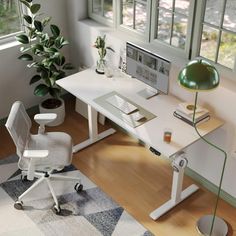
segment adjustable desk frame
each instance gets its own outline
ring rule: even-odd
[[[106,137],[116,132],[113,128],[111,128],[99,134],[98,131],[97,121],[98,113],[95,109],[92,108],[92,106],[88,105],[88,115],[89,133],[89,139],[86,140],[81,143],[78,144],[73,147],[73,153],[75,153],[82,149],[87,147],[92,144],[93,144]]]
[[[98,111],[128,131],[132,133],[151,147],[161,147],[156,149],[168,157],[172,157],[172,165],[179,156],[183,154],[183,149],[190,145],[199,139],[199,138],[195,133],[193,128],[172,116],[176,106],[180,101],[176,100],[170,96],[171,100],[169,102],[167,97],[162,101],[158,101],[164,98],[157,98],[156,103],[164,102],[158,106],[163,106],[168,110],[162,119],[160,114],[152,121],[150,121],[136,129],[129,127],[119,120],[106,110],[96,104],[93,100],[98,97],[114,90],[115,90],[125,96],[129,94],[124,94],[124,91],[132,92],[135,97],[136,91],[140,91],[145,85],[138,81],[133,79],[116,78],[115,80],[108,79],[104,76],[98,75],[91,69],[78,73],[58,81],[57,80],[58,85],[88,104],[89,139],[81,143],[74,146],[73,151],[74,153],[116,132],[111,128],[98,134],[97,121],[97,117]],[[183,168],[173,169],[172,191],[170,200],[165,203],[149,214],[154,221],[170,210],[199,189],[195,184],[193,184],[184,190],[182,192],[182,188],[184,173],[184,166]],[[177,140],[182,138],[182,132],[190,132],[191,134],[188,138],[188,140],[183,139],[176,145],[170,145],[163,143],[162,139],[163,131],[162,126],[157,132],[158,136],[152,139],[149,137],[152,133],[154,126],[157,130],[156,121],[161,126],[160,120],[164,121],[166,118],[169,122],[174,123],[176,130],[178,126],[181,126],[180,133],[176,131],[178,135]],[[223,125],[223,123],[215,118],[212,118],[203,125],[202,132],[202,136],[207,134]],[[89,85],[91,88],[91,94],[88,93]],[[100,86],[102,91],[98,90],[100,84]],[[135,102],[140,98],[136,97]],[[150,107],[154,107],[152,103]],[[167,113],[169,117],[165,117]],[[145,132],[143,134],[143,126]],[[147,132],[149,129],[151,133]],[[143,135],[147,133],[147,136]]]

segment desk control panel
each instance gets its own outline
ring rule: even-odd
[[[113,95],[106,99],[107,103],[108,102],[112,105],[120,110],[124,113],[127,114],[127,115],[132,113],[133,112],[138,110],[138,108],[118,95]]]
[[[161,153],[152,147],[150,147],[149,150],[154,154],[158,156],[161,156]]]

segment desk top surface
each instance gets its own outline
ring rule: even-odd
[[[122,77],[106,78],[106,76],[97,74],[93,69],[87,69],[87,70],[77,73],[57,81],[57,84],[87,104],[91,105],[95,109],[129,132],[148,145],[151,146],[167,157],[171,157],[178,152],[187,147],[199,139],[199,137],[192,126],[189,125],[173,116],[173,113],[180,102],[183,102],[170,95],[161,95],[155,96],[147,100],[139,95],[138,92],[146,87],[145,84],[135,79],[128,77]],[[112,91],[115,91],[133,101],[147,110],[156,115],[157,117],[135,128],[132,127],[122,121],[101,106],[100,106],[93,100]],[[210,120],[198,125],[198,129],[201,134],[205,135],[209,133],[223,125],[223,122],[213,117]],[[163,131],[167,128],[172,130],[172,136],[171,143],[165,143],[163,140]]]

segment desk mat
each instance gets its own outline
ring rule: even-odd
[[[94,102],[95,102],[102,107],[110,112],[118,118],[123,121],[127,124],[134,128],[139,126],[156,117],[156,116],[142,107],[125,97],[118,93],[114,91],[111,92],[106,94],[95,99],[94,98]],[[121,111],[117,108],[112,105],[107,101],[105,100],[112,96],[115,96],[113,95],[118,95],[138,108],[139,113],[143,115],[145,118],[139,121],[135,121],[133,118],[128,115],[126,115]]]

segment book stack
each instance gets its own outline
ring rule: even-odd
[[[193,126],[197,124],[199,124],[206,121],[210,119],[210,115],[208,110],[202,107],[197,105],[197,108],[195,112],[195,120],[193,124],[193,120],[194,106],[193,104],[185,103],[180,103],[174,112],[174,116]]]

